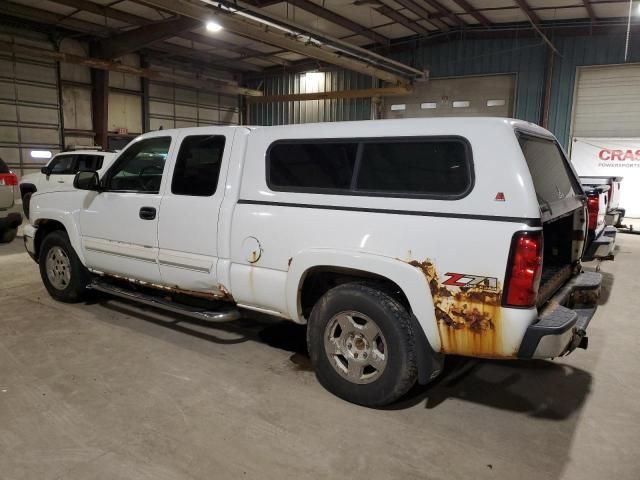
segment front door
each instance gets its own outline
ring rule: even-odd
[[[219,293],[216,271],[218,252],[218,215],[225,192],[224,188],[235,130],[224,128],[208,128],[206,134],[184,133],[179,140],[176,157],[170,177],[165,186],[161,207],[163,212],[158,226],[159,248],[159,265],[162,279],[164,284],[182,289],[215,294]]]
[[[76,159],[76,155],[72,154],[66,154],[64,155],[57,155],[48,166],[49,173],[45,178],[43,184],[39,189],[43,191],[50,191],[71,190],[73,187],[73,182],[76,171],[75,165]]]
[[[158,222],[161,199],[161,190],[166,159],[169,153],[172,137],[165,135],[148,137],[133,143],[122,153],[104,176],[102,192],[90,192],[80,213],[80,226],[82,238],[82,247],[87,266],[101,272],[115,274],[138,280],[155,283],[161,283],[160,273],[157,262],[158,246]]]

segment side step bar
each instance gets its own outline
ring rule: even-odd
[[[129,300],[175,313],[181,314],[195,319],[218,323],[238,320],[241,316],[240,312],[234,308],[218,311],[210,311],[166,300],[153,296],[119,287],[103,281],[95,281],[87,286],[88,289],[95,290]]]

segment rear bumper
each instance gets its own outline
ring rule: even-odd
[[[571,279],[554,295],[539,313],[538,321],[527,328],[518,352],[518,358],[549,358],[566,355],[578,347],[587,348],[587,342],[586,330],[596,310],[602,276],[599,272],[582,272]]]
[[[617,230],[614,226],[606,226],[598,236],[590,241],[584,254],[582,260],[585,261],[589,261],[598,259],[603,260],[612,260],[614,255],[613,252],[614,252]]]
[[[7,229],[12,229],[16,228],[20,226],[22,222],[22,216],[20,213],[12,212],[5,216],[0,218],[0,231],[3,231]]]

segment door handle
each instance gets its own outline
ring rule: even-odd
[[[141,207],[139,213],[140,218],[144,220],[152,220],[156,218],[156,208],[152,207]]]
[[[57,183],[65,183],[65,181],[63,180],[58,180]]]

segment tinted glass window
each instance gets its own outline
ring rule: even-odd
[[[180,195],[205,196],[211,196],[216,192],[225,142],[225,136],[198,135],[186,137],[182,142],[176,162],[172,182],[172,193]]]
[[[527,135],[521,134],[518,139],[529,168],[538,199],[540,204],[552,203],[566,197],[575,195],[577,187],[577,181],[573,173],[569,168],[563,154],[555,141]]]
[[[74,165],[75,155],[65,155],[54,158],[49,166],[49,170],[51,174],[60,175],[67,174],[71,175],[75,174]]]
[[[454,140],[419,140],[415,141],[400,141],[364,142],[356,189],[377,192],[444,195],[460,195],[468,189],[471,183],[470,165],[465,144]]]
[[[135,142],[121,154],[115,166],[109,173],[108,189],[120,191],[133,191],[151,193],[157,193],[160,187],[166,159],[171,141],[171,137],[155,137]]]
[[[79,171],[86,170],[90,170],[92,171],[100,169],[102,165],[103,157],[98,155],[78,155],[78,163],[76,169]]]
[[[3,174],[10,173],[10,171],[6,163],[0,158],[0,174]]]
[[[320,143],[286,143],[276,144],[270,149],[269,158],[269,186],[280,189],[349,189],[354,171],[357,148],[357,143],[333,143],[324,141]]]

